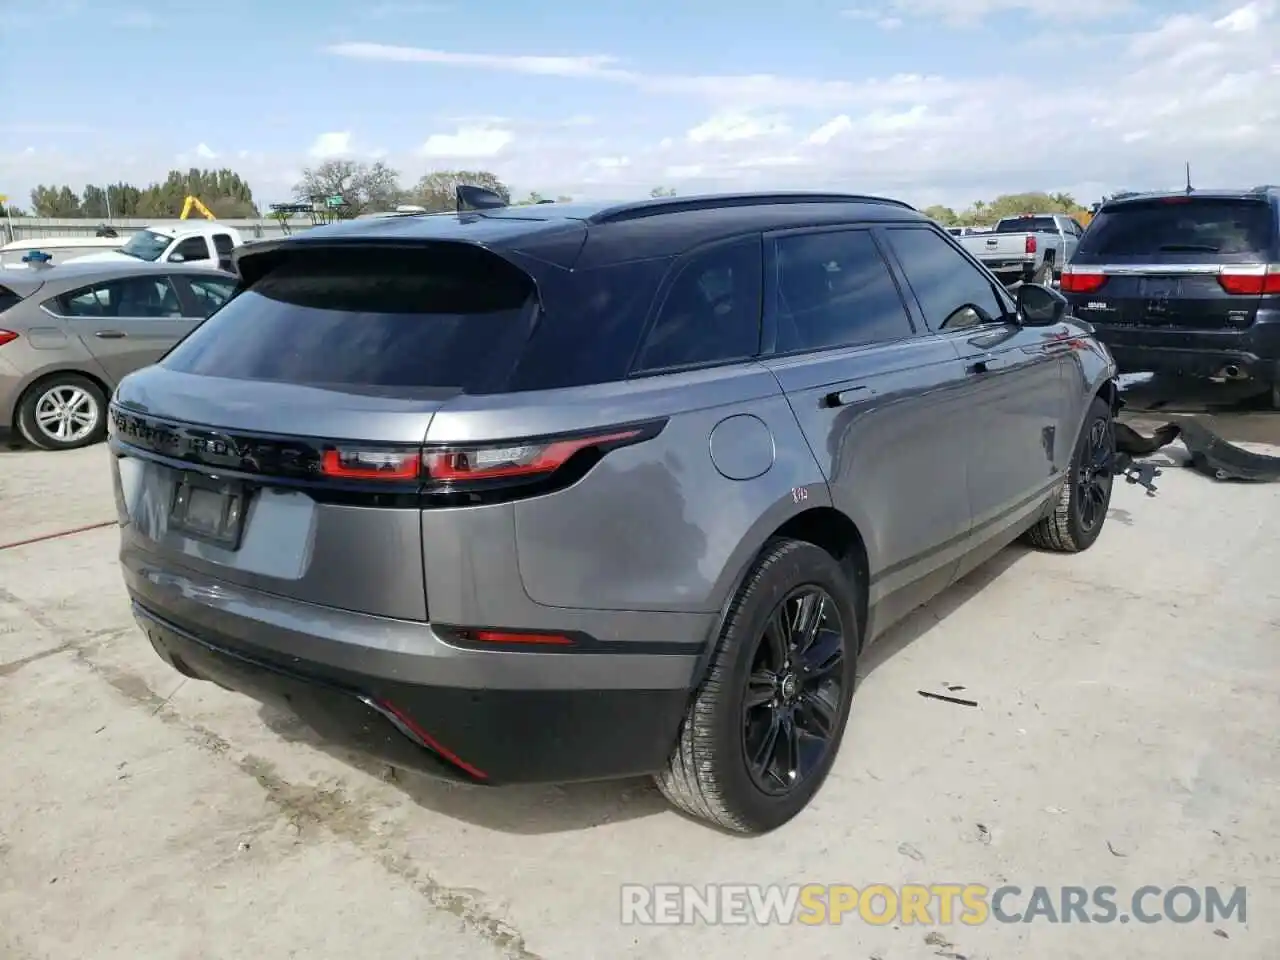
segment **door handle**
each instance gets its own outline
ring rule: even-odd
[[[974,374],[985,374],[989,372],[994,365],[994,358],[990,355],[974,355],[963,358],[966,365],[966,372]]]
[[[127,337],[126,333],[122,331],[108,330],[94,332],[95,337],[102,339],[122,339]]]
[[[853,402],[867,390],[866,385],[859,385],[842,390],[826,394],[822,399],[820,406],[825,407],[834,407],[846,405]]]

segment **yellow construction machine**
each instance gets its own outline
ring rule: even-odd
[[[216,220],[215,216],[203,202],[197,197],[193,195],[188,195],[185,199],[184,204],[179,219],[185,220],[189,218],[193,209],[209,220]]]

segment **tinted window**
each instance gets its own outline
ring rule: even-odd
[[[1266,201],[1176,197],[1162,201],[1129,202],[1101,210],[1095,217],[1081,243],[1080,251],[1097,257],[1154,257],[1161,254],[1221,255],[1226,254],[1265,254],[1272,244],[1274,215]]]
[[[170,257],[171,261],[175,255],[181,255],[183,262],[188,262],[209,259],[207,243],[204,237],[187,237],[177,245]]]
[[[215,234],[213,237],[214,246],[219,257],[229,256],[234,248],[234,243],[230,235],[224,234]]]
[[[491,253],[464,245],[443,245],[438,249],[298,253],[235,297],[168,355],[163,364],[175,370],[208,376],[359,388],[421,388],[479,392],[507,382],[539,313],[530,278]]]
[[[0,312],[4,312],[19,303],[23,298],[7,288],[0,286]]]
[[[67,317],[102,318],[165,318],[182,316],[182,309],[175,289],[167,277],[134,277],[115,280],[72,291],[59,297],[49,305],[54,312]]]
[[[235,283],[229,280],[210,278],[192,277],[186,278],[197,307],[197,315],[206,318],[228,301],[235,290]]]
[[[1001,319],[1005,311],[989,278],[949,244],[943,237],[929,229],[891,229],[886,234],[929,325],[934,330],[959,328]]]
[[[762,276],[760,239],[753,238],[712,249],[697,255],[682,268],[668,291],[656,320],[646,337],[636,364],[636,370],[647,371],[678,366],[738,360],[753,356],[758,352]]]
[[[786,352],[858,345],[895,340],[912,335],[913,331],[892,275],[868,231],[843,231],[781,238],[777,243],[778,273],[776,352]]]
[[[1051,232],[1058,232],[1058,226],[1056,220],[1051,216],[1029,216],[1004,219],[998,222],[994,231],[998,233]]]

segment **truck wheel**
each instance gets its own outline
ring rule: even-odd
[[[1273,384],[1270,389],[1270,405],[1272,410],[1280,411],[1280,380]]]
[[[1054,272],[1053,261],[1046,259],[1037,270],[1032,281],[1034,283],[1048,287],[1051,287],[1054,279]]]
[[[1061,494],[1051,514],[1037,522],[1023,537],[1030,545],[1055,552],[1075,553],[1089,548],[1097,539],[1105,523],[1113,488],[1116,453],[1116,441],[1112,410],[1104,399],[1095,396],[1080,431]]]
[[[861,637],[854,600],[856,587],[830,553],[808,542],[777,538],[768,543],[733,601],[706,678],[691,702],[666,769],[655,778],[660,791],[674,806],[690,815],[738,834],[761,834],[781,826],[801,812],[819,790],[835,759],[847,722]]]

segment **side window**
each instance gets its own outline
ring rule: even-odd
[[[227,257],[231,254],[234,248],[234,244],[230,235],[226,234],[214,234],[213,239],[215,250],[219,258]]]
[[[748,359],[758,353],[762,279],[761,240],[754,237],[715,247],[697,255],[683,266],[668,290],[658,314],[643,343],[633,371],[644,372],[680,366]]]
[[[952,330],[1003,320],[1006,310],[991,281],[939,234],[928,228],[896,228],[885,231],[929,326],[934,330]]]
[[[169,259],[175,262],[174,257],[181,255],[181,262],[189,262],[209,259],[208,246],[204,236],[193,236],[182,240],[175,248]]]
[[[799,235],[779,239],[776,245],[778,269],[776,353],[863,345],[891,341],[913,336],[913,328],[891,273],[868,230],[847,230],[837,232]]]
[[[167,277],[131,277],[76,290],[57,298],[57,313],[69,317],[102,318],[132,318],[155,319],[182,316],[181,307],[174,287]]]
[[[186,278],[197,307],[197,317],[207,318],[229,300],[236,286],[233,282],[220,279],[190,276]]]

